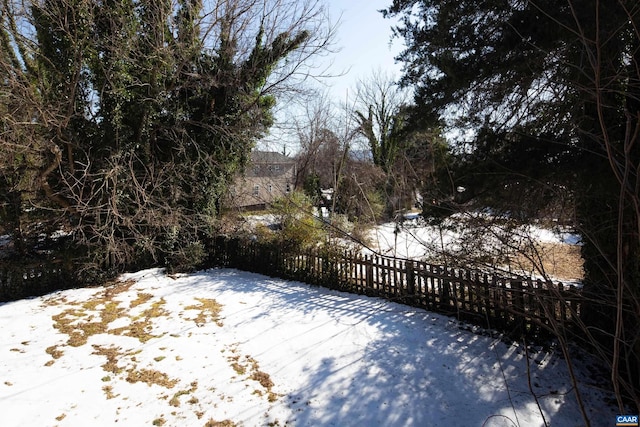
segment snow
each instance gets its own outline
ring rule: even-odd
[[[219,269],[171,277],[156,269],[123,276],[135,283],[55,292],[47,296],[0,304],[0,410],[3,427],[52,425],[63,426],[159,425],[174,426],[203,426],[209,421],[230,421],[242,426],[539,426],[545,424],[528,384],[527,368],[545,420],[552,426],[578,426],[583,424],[565,365],[556,352],[532,351],[528,360],[521,346],[505,343],[491,335],[470,333],[453,319],[376,298],[362,297],[230,269]],[[592,425],[611,425],[616,410],[605,403],[610,398],[587,375],[587,358],[579,358],[578,379]],[[104,331],[86,335],[86,343],[67,344],[72,334],[60,327],[60,319],[74,319],[74,325],[99,321],[118,308],[123,309]],[[145,322],[146,339],[129,336],[121,331],[136,322]],[[135,373],[156,372],[156,382],[135,382]],[[214,299],[221,307],[219,314],[197,308]],[[115,365],[109,366],[108,350],[116,352]]]
[[[542,243],[547,243],[576,245],[580,244],[580,236],[560,228],[553,230],[533,225],[525,226],[506,231],[495,225],[482,228],[475,230],[463,222],[457,222],[455,218],[441,227],[428,225],[416,218],[410,216],[404,218],[409,220],[402,223],[391,222],[379,225],[370,232],[369,236],[375,247],[381,254],[410,259],[422,259],[429,255],[436,254],[441,251],[452,253],[463,250],[470,240],[475,240],[479,248],[489,253],[502,244],[499,238],[517,241],[534,241]]]

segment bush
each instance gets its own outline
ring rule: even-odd
[[[290,195],[277,200],[273,203],[272,208],[280,225],[280,229],[272,234],[274,240],[283,247],[284,251],[295,251],[311,247],[316,245],[324,239],[324,232],[320,223],[313,214],[313,207],[309,198],[302,193],[295,192]]]

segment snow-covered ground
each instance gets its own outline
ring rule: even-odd
[[[583,424],[564,361],[554,353],[535,351],[528,360],[521,347],[467,331],[450,318],[374,298],[346,294],[230,269],[221,269],[168,278],[159,270],[147,270],[123,277],[132,281],[104,287],[64,291],[42,297],[0,304],[0,424],[4,426],[132,426],[155,425],[178,426],[231,425],[258,426],[543,426],[545,421],[552,426],[579,426]],[[583,358],[577,368],[580,389],[593,426],[613,425],[615,410],[608,395],[591,380]]]
[[[482,248],[488,252],[500,247],[507,238],[510,243],[534,242],[576,245],[580,244],[580,236],[563,229],[552,230],[532,225],[506,231],[498,226],[488,226],[476,229],[466,226],[464,222],[459,222],[450,221],[441,227],[428,225],[420,221],[406,221],[402,223],[387,223],[377,226],[369,233],[369,237],[375,249],[385,255],[395,256],[401,258],[420,259],[441,251],[452,252],[460,251],[464,245],[473,240],[478,244],[478,248]]]
[[[582,261],[579,255],[580,236],[560,227],[552,229],[531,225],[508,228],[491,217],[484,218],[479,214],[475,216],[453,216],[446,220],[441,226],[429,225],[417,219],[396,223],[386,223],[373,228],[368,234],[370,249],[364,253],[379,253],[384,255],[430,262],[438,264],[446,263],[449,258],[471,266],[475,260],[486,267],[493,267],[499,270],[541,278],[541,273],[537,265],[531,264],[523,254],[534,254],[533,259],[542,260],[546,274],[553,280],[561,281],[566,284],[580,285],[582,276]]]

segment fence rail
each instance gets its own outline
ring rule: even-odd
[[[514,334],[542,337],[559,328],[570,329],[580,314],[582,298],[580,289],[560,283],[514,277],[502,277],[474,270],[434,265],[424,262],[348,252],[334,253],[316,250],[308,250],[295,254],[286,254],[271,246],[262,245],[258,242],[218,237],[210,246],[210,266],[231,267],[282,278],[296,280],[337,290],[372,296],[377,296],[449,315],[483,326]]]

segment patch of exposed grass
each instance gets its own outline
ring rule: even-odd
[[[104,391],[107,400],[112,399],[118,396],[113,393],[113,387],[109,385],[106,385],[102,387],[103,392]]]
[[[125,309],[120,307],[118,301],[110,301],[105,304],[103,309],[101,310],[100,315],[102,323],[106,325],[105,326],[117,319],[125,315]]]
[[[152,294],[144,293],[140,293],[140,291],[137,295],[137,298],[130,303],[130,308],[133,308],[137,306],[145,303],[150,300],[153,296]]]
[[[60,296],[53,296],[48,298],[41,303],[42,306],[46,307],[50,307],[60,305],[65,303],[68,301],[66,297]]]
[[[45,366],[50,366],[54,364],[56,360],[60,358],[64,353],[62,350],[58,349],[58,345],[56,345],[48,347],[45,351],[46,353],[50,355],[54,359],[45,363]]]
[[[223,325],[219,318],[219,314],[222,308],[222,306],[216,301],[212,299],[196,298],[196,300],[201,304],[197,305],[192,305],[184,308],[187,310],[198,310],[199,312],[198,316],[194,319],[193,319],[197,326],[203,326],[209,320],[215,322],[219,326],[223,326]]]
[[[198,386],[198,385],[197,381],[195,381],[190,384],[191,388],[187,390],[181,390],[175,393],[174,395],[169,402],[169,405],[176,407],[180,407],[180,399],[179,399],[181,396],[190,394],[196,391]],[[195,398],[195,404],[199,400],[194,397],[192,397],[189,401],[189,403],[194,403],[193,401]]]
[[[66,413],[65,415],[64,413],[60,415],[55,418],[58,421],[62,421],[65,417],[66,419]]]
[[[181,390],[176,393],[173,396],[170,400],[169,403],[170,406],[179,407],[180,405],[180,399],[179,399],[181,396],[190,394],[190,390]]]
[[[227,361],[231,364],[231,366],[238,375],[244,375],[247,371],[246,359],[244,364],[240,362],[241,357],[238,353],[237,344],[234,344],[230,350],[232,354],[227,357]],[[223,350],[222,352],[224,352],[224,348]]]
[[[120,347],[105,347],[97,345],[92,345],[95,351],[91,354],[101,355],[107,357],[107,362],[102,365],[103,370],[115,374],[119,374],[123,369],[118,366],[117,360],[122,354]]]
[[[167,388],[173,388],[177,384],[178,380],[174,379],[170,379],[167,374],[156,370],[152,370],[146,369],[136,370],[135,368],[127,371],[126,381],[132,383],[143,382],[150,386],[154,384]]]
[[[273,381],[270,378],[269,374],[266,373],[262,371],[254,371],[250,377],[253,380],[259,382],[261,386],[268,390],[270,390],[274,385]]]
[[[246,372],[246,367],[236,362],[233,362],[231,365],[235,372],[239,374],[240,375],[244,375]]]
[[[94,299],[87,301],[82,304],[82,307],[84,310],[95,311],[99,305],[103,303],[104,299],[100,298],[101,299]]]
[[[61,332],[70,336],[70,341],[68,344],[72,346],[79,346],[85,343],[89,336],[99,333],[104,333],[107,329],[108,323],[122,316],[124,309],[120,308],[118,301],[113,301],[113,297],[120,293],[128,291],[131,286],[136,282],[128,281],[126,282],[116,282],[108,287],[102,292],[98,294],[92,299],[83,303],[80,309],[75,308],[71,308],[51,317],[54,321],[54,327]],[[90,321],[94,317],[86,312],[99,311],[101,321],[97,322]],[[89,321],[83,322],[78,320],[89,317]],[[66,298],[60,300],[66,303]],[[98,310],[101,305],[102,309]]]
[[[538,274],[541,267],[549,275],[559,280],[580,280],[584,277],[583,262],[580,246],[561,243],[537,243],[534,248],[528,248],[524,251],[516,253],[510,261],[513,269],[520,270],[526,273],[533,272]]]
[[[230,420],[216,421],[212,419],[210,419],[205,425],[204,427],[238,427],[235,423]]]
[[[109,323],[123,315],[124,310],[118,306],[119,302],[109,300],[106,296],[106,290],[102,295],[98,296],[90,301],[83,303],[80,309],[71,308],[51,317],[54,321],[54,328],[69,336],[67,345],[74,347],[78,347],[85,344],[90,336],[107,332]],[[98,310],[101,305],[103,307],[99,311],[100,321],[92,321],[94,316],[86,313]],[[80,319],[88,319],[85,321]]]
[[[145,343],[150,340],[154,338],[160,338],[165,334],[155,335],[151,334],[150,330],[152,329],[153,325],[149,319],[144,319],[146,320],[136,321],[127,326],[120,327],[115,329],[109,330],[109,333],[116,335],[120,335],[127,336],[138,339],[141,343]]]
[[[164,307],[166,303],[163,297],[158,301],[152,303],[151,307],[144,311],[139,317],[144,317],[145,319],[158,318],[156,317],[166,316],[169,314]]]
[[[106,285],[106,289],[104,290],[103,294],[106,298],[111,299],[115,296],[121,293],[127,292],[136,282],[135,280],[129,280],[125,281],[117,281],[111,282]]]
[[[151,307],[144,311],[140,315],[135,317],[134,321],[127,326],[122,327],[109,330],[109,333],[116,335],[122,335],[132,337],[138,339],[142,344],[154,338],[160,338],[165,334],[156,335],[150,334],[153,327],[152,319],[163,316],[167,316],[169,313],[164,308],[166,301],[162,298],[161,300],[154,302]]]
[[[79,310],[72,308],[66,310],[59,314],[52,316],[54,323],[54,328],[58,329],[60,332],[69,336],[67,345],[74,347],[78,347],[86,344],[88,338],[92,335],[106,332],[106,325],[102,322],[86,322],[77,320],[87,316],[87,313],[83,310]]]
[[[277,400],[279,396],[272,392],[272,387],[275,385],[268,374],[260,370],[258,362],[254,358],[249,355],[241,356],[237,354],[238,352],[237,343],[230,347],[231,355],[227,357],[227,359],[234,371],[240,375],[245,375],[249,370],[250,372],[248,378],[258,382],[267,392],[269,402],[273,402]],[[263,397],[263,392],[258,390],[253,393]]]
[[[53,357],[51,358],[57,359],[61,357],[64,353],[63,351],[58,349],[58,346],[54,345],[49,347],[45,350],[47,354],[51,355]]]
[[[161,426],[165,424],[166,422],[167,421],[163,418],[161,417],[154,420],[153,419],[152,425],[157,426]]]

